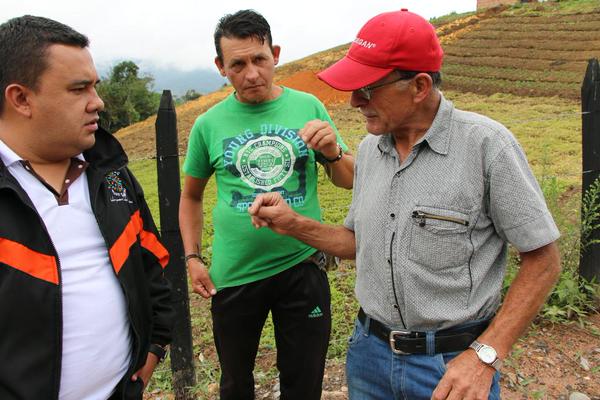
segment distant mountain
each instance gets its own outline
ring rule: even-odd
[[[154,79],[153,91],[161,93],[165,89],[170,89],[173,95],[180,96],[184,94],[187,90],[192,89],[203,94],[212,92],[223,86],[227,81],[215,69],[205,68],[201,68],[185,71],[167,67],[158,67],[146,62],[138,60],[133,60],[140,68],[140,76],[151,75]],[[118,60],[110,63],[96,64],[101,77],[106,77],[111,68],[123,60]]]
[[[146,72],[154,77],[154,91],[161,92],[165,89],[169,89],[175,95],[180,96],[184,94],[187,90],[192,89],[204,94],[212,92],[224,85],[227,81],[217,71],[210,69],[196,69],[189,71],[183,71],[172,69],[161,69],[155,68],[148,71],[142,69],[142,73]]]

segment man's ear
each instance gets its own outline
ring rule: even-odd
[[[275,45],[272,47],[272,51],[275,65],[278,65],[281,48],[279,45]]]
[[[214,62],[219,71],[221,75],[221,76],[226,77],[226,74],[224,69],[224,65],[220,58],[217,55],[214,60]]]
[[[415,84],[414,97],[415,102],[420,103],[428,97],[431,92],[433,88],[433,81],[430,75],[426,73],[419,73],[414,79]]]
[[[31,99],[32,94],[33,96],[33,91],[25,86],[20,84],[11,84],[6,87],[4,95],[5,97],[5,106],[13,109],[19,114],[23,116],[28,118],[32,116]]]

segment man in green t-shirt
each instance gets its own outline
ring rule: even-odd
[[[213,331],[222,372],[220,390],[221,399],[254,399],[253,368],[262,328],[270,311],[273,319],[282,399],[320,399],[324,367],[331,326],[330,295],[328,281],[315,249],[295,239],[266,230],[254,230],[247,211],[258,194],[278,191],[290,206],[299,213],[317,220],[321,219],[317,193],[317,162],[321,163],[334,185],[352,188],[354,162],[322,103],[312,95],[272,84],[281,48],[273,45],[268,21],[252,10],[243,10],[220,19],[214,36],[217,55],[215,62],[222,76],[227,77],[236,91],[199,117],[191,130],[187,156],[184,164],[185,180],[180,206],[180,223],[187,264],[194,291],[206,298],[212,298]],[[214,237],[210,273],[200,255],[203,220],[203,195],[208,180],[214,173],[217,184],[217,203],[213,210]]]

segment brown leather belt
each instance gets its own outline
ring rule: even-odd
[[[460,351],[466,350],[473,341],[479,337],[489,324],[489,320],[487,320],[472,324],[467,324],[463,326],[441,330],[435,332],[434,343],[435,348],[432,352],[428,352],[427,343],[426,332],[399,330],[392,330],[380,322],[369,317],[369,332],[384,341],[389,343],[391,350],[397,354],[415,354],[444,353]],[[358,318],[364,327],[367,317],[361,307],[358,314]]]

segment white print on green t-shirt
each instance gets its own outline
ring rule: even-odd
[[[238,152],[236,165],[237,169],[241,174],[241,179],[253,188],[269,191],[275,187],[279,187],[283,185],[292,174],[294,165],[296,158],[292,146],[280,137],[272,136],[262,136],[254,140],[247,142]]]

